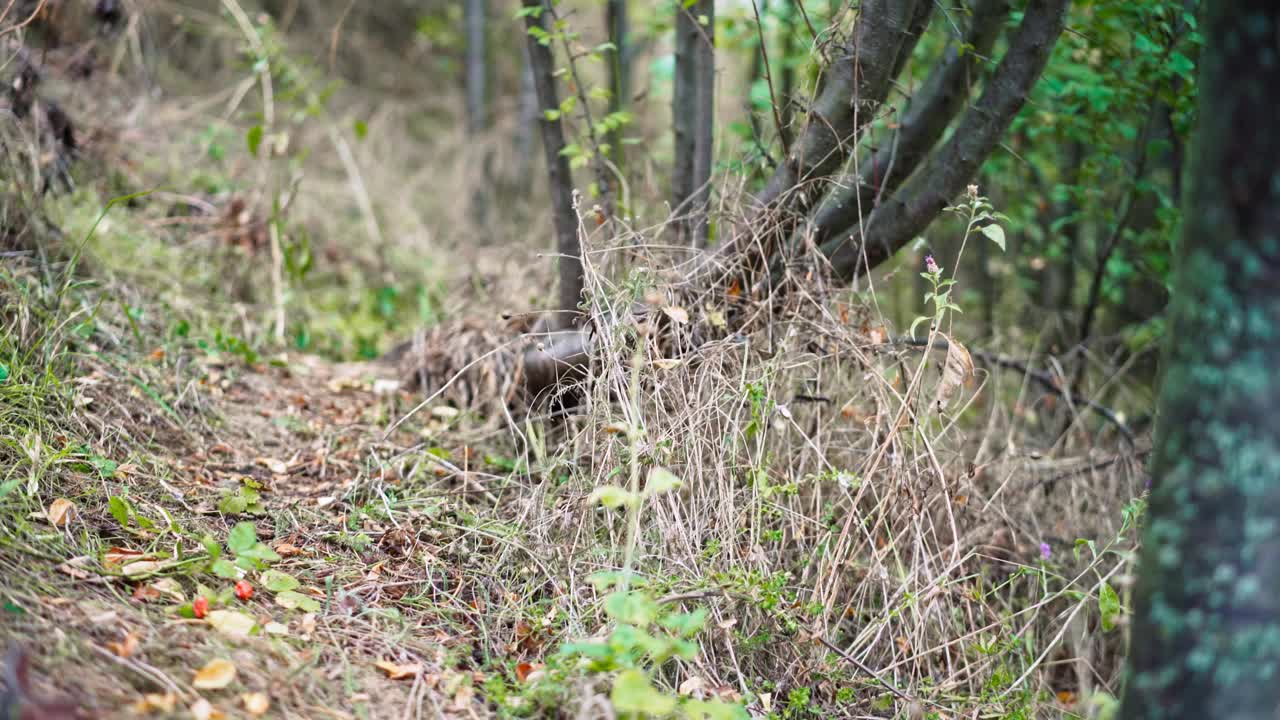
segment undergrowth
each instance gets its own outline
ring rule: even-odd
[[[470,232],[458,191],[476,182],[474,162],[454,138],[423,139],[419,105],[351,88],[332,88],[266,21],[203,16],[219,79],[238,88],[240,105],[192,116],[187,106],[206,93],[224,107],[211,78],[184,77],[186,96],[102,131],[102,137],[147,136],[146,161],[122,177],[103,170],[134,152],[123,139],[87,145],[74,191],[38,199],[6,179],[5,232],[29,221],[34,241],[0,255],[0,633],[33,647],[44,684],[75,693],[98,714],[226,711],[291,716],[710,717],[1105,717],[1116,694],[1130,560],[1142,511],[1142,472],[1104,422],[1047,411],[1045,397],[1015,372],[974,369],[950,290],[954,269],[920,266],[931,293],[905,310],[929,330],[923,347],[899,342],[874,293],[795,283],[800,290],[778,298],[697,295],[679,280],[689,260],[658,243],[659,222],[591,240],[587,274],[593,369],[558,406],[470,407],[405,391],[397,368],[337,361],[376,358],[417,327],[436,326],[480,363],[501,353],[458,329],[544,308],[551,267],[528,270],[547,244],[524,235],[541,218],[536,195]],[[992,207],[974,191],[960,206],[964,237]],[[140,92],[125,71],[104,81],[123,94]],[[732,334],[726,318],[767,317]],[[254,102],[265,76],[281,94]],[[660,202],[637,198],[637,218]]]

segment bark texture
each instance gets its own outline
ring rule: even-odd
[[[1028,93],[1040,75],[1063,28],[1069,0],[1031,0],[1027,5],[1022,22],[1010,42],[1009,48],[977,102],[964,113],[952,135],[911,177],[893,197],[874,209],[861,228],[833,228],[829,237],[821,246],[838,276],[850,279],[879,264],[919,235],[946,206],[962,193],[984,160],[989,156],[1025,102]]]
[[[572,197],[572,176],[567,157],[562,152],[566,145],[563,128],[559,118],[551,119],[544,112],[539,121],[548,173],[553,216],[559,254],[559,307],[561,312],[554,326],[563,328],[573,323],[582,294],[583,286],[581,251]],[[545,110],[558,108],[560,104],[556,84],[553,52],[550,47],[540,42],[530,33],[527,40],[530,64],[539,105]],[[525,20],[527,29],[538,28],[549,34],[548,22],[551,13],[544,0],[522,0],[523,8],[540,8],[538,13],[526,14]]]
[[[1274,132],[1274,119],[1280,115],[1280,6],[1269,0],[1224,0],[1206,5],[1199,103],[1199,131],[1173,296],[1152,466],[1152,491],[1137,584],[1128,676],[1120,716],[1127,719],[1188,718],[1274,719],[1280,706],[1280,421],[1275,418],[1280,395],[1274,360],[1280,356],[1280,136]]]
[[[699,31],[695,41],[695,84],[694,149],[691,205],[693,216],[691,225],[693,241],[700,246],[705,246],[708,240],[712,169],[714,149],[715,83],[715,0],[699,0],[693,7]]]

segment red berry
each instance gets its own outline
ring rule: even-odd
[[[235,583],[235,596],[242,601],[248,601],[252,596],[254,591],[252,585],[246,581],[240,580]]]
[[[194,616],[197,618],[204,618],[208,612],[209,606],[209,602],[207,598],[200,596],[195,599],[192,607]]]

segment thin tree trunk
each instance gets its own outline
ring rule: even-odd
[[[566,145],[560,118],[550,119],[544,112],[539,120],[548,172],[553,215],[559,253],[559,315],[552,326],[563,328],[571,327],[575,322],[583,288],[581,253],[572,193],[572,177],[567,157],[562,152]],[[542,109],[554,109],[560,106],[556,84],[554,60],[552,49],[529,33],[527,44],[538,102]],[[537,28],[544,35],[551,33],[547,23],[551,13],[545,4],[547,0],[522,0],[523,7],[540,11],[525,15],[526,27],[531,30]]]
[[[692,185],[693,191],[692,205],[693,215],[692,230],[694,244],[705,247],[709,238],[709,220],[714,143],[715,97],[715,0],[699,0],[694,6],[700,29],[695,44],[695,141]]]
[[[676,11],[675,34],[675,62],[673,96],[674,161],[672,173],[672,209],[675,215],[674,225],[678,242],[688,241],[690,228],[688,217],[693,190],[695,142],[696,88],[695,51],[698,35],[698,29],[693,8],[685,8],[683,0],[675,0]]]
[[[1136,586],[1128,671],[1120,717],[1129,720],[1177,718],[1231,718],[1235,720],[1273,720],[1280,705],[1280,453],[1280,430],[1276,418],[1280,390],[1274,363],[1280,352],[1280,137],[1273,129],[1280,112],[1280,64],[1275,61],[1280,25],[1280,6],[1271,0],[1221,0],[1204,5],[1197,141],[1184,213],[1185,226],[1175,275],[1151,469],[1152,487]]]
[[[627,0],[607,0],[606,11],[606,21],[610,42],[615,46],[609,66],[610,82],[610,93],[609,110],[610,114],[625,111],[630,102],[633,51],[631,47]],[[620,172],[624,166],[624,149],[622,141],[622,132],[620,128],[611,131],[605,139],[610,147],[610,157]]]
[[[540,113],[533,69],[527,44],[522,49],[524,64],[521,74],[521,84],[518,103],[518,116],[514,136],[514,143],[517,159],[517,185],[526,195],[532,186],[526,181],[533,170],[533,135]]]
[[[466,107],[468,132],[473,135],[483,131],[487,126],[486,98],[487,92],[486,4],[486,0],[466,0],[465,9],[466,45]]]
[[[466,0],[465,11],[466,39],[466,105],[468,134],[474,139],[488,128],[487,91],[486,0]],[[480,154],[481,178],[472,195],[472,217],[477,226],[482,226],[487,217],[488,205],[488,188],[491,184],[492,154],[486,147]]]
[[[792,125],[794,115],[793,108],[793,98],[795,91],[795,41],[797,29],[796,17],[797,13],[792,1],[788,0],[784,5],[784,9],[780,15],[779,64],[781,68],[778,98],[784,146],[790,147],[793,138]]]

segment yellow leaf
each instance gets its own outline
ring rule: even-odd
[[[394,663],[389,661],[378,661],[374,665],[384,671],[390,679],[396,680],[414,677],[422,672],[422,666],[417,663],[403,665]]]
[[[65,527],[69,522],[75,518],[76,512],[76,506],[70,501],[64,498],[58,498],[53,501],[46,512],[46,515],[50,523],[56,527]]]
[[[246,711],[251,715],[256,716],[260,716],[266,713],[270,708],[270,699],[264,692],[252,692],[241,695],[241,699]]]
[[[154,712],[172,714],[176,708],[178,697],[173,693],[162,694],[154,693],[147,693],[133,703],[131,708],[134,714],[142,715]]]
[[[241,639],[248,637],[256,624],[253,618],[242,612],[227,610],[217,610],[209,612],[206,622],[222,634],[232,638]]]
[[[687,324],[689,321],[689,316],[686,310],[679,306],[667,306],[663,308],[664,313],[674,322],[678,324]]]
[[[122,658],[128,658],[133,656],[139,645],[139,635],[137,631],[128,633],[124,639],[118,642],[108,642],[107,646],[113,653]]]
[[[192,685],[198,689],[222,689],[231,684],[236,678],[237,670],[234,664],[225,659],[217,658],[211,660],[193,676]]]

